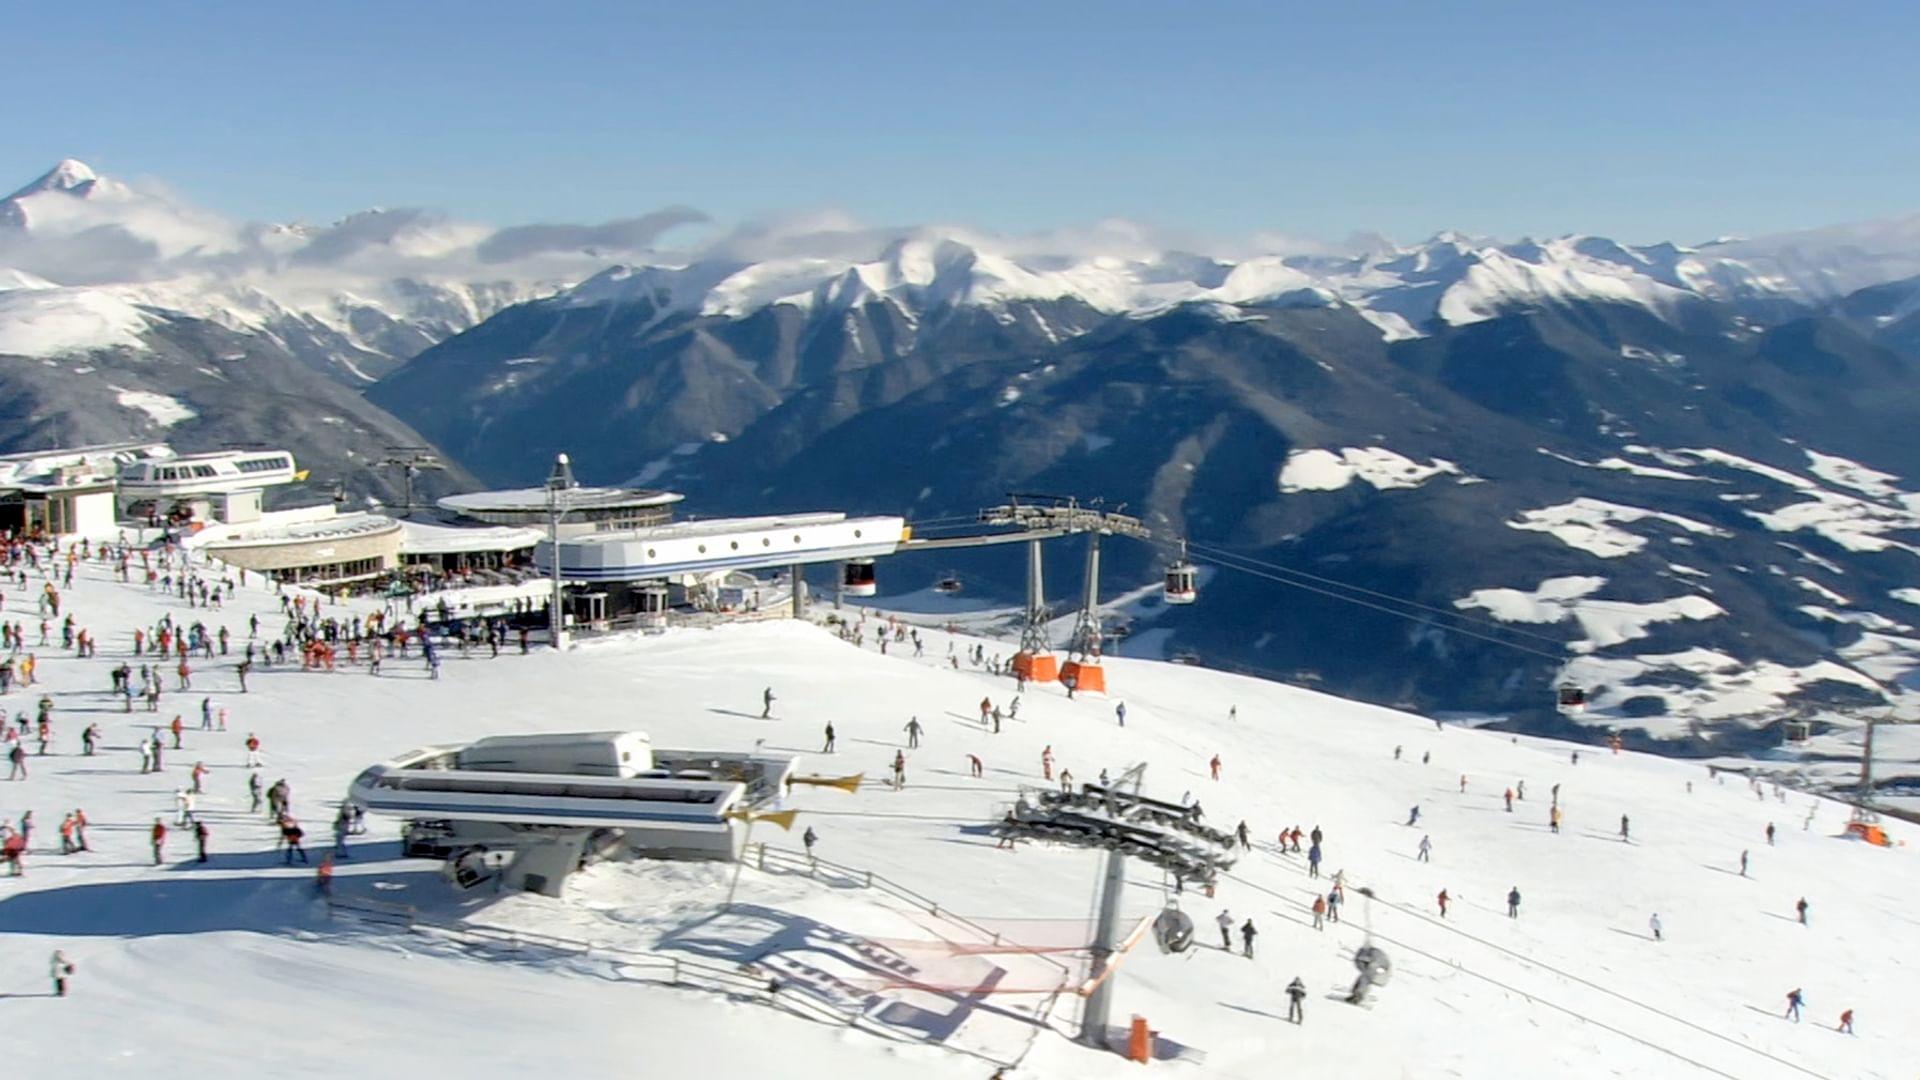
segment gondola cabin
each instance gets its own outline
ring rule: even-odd
[[[937,581],[934,587],[937,592],[948,594],[956,594],[961,592],[963,587],[962,583],[956,575],[949,574]]]
[[[1587,694],[1583,687],[1570,683],[1558,686],[1556,698],[1558,711],[1566,715],[1575,715],[1585,711],[1587,704]]]
[[[1197,572],[1194,566],[1183,559],[1168,566],[1165,575],[1163,594],[1165,602],[1169,604],[1192,604],[1197,598]]]
[[[1792,744],[1801,744],[1807,742],[1811,735],[1811,723],[1805,720],[1788,720],[1783,725],[1783,734],[1786,742]]]
[[[871,597],[877,595],[877,578],[875,560],[868,558],[850,559],[844,564],[843,577],[844,594],[854,597]]]

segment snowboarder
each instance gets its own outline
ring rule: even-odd
[[[761,718],[764,719],[770,718],[771,706],[776,699],[770,687],[763,690],[763,710]]]
[[[1220,931],[1223,950],[1231,951],[1232,946],[1231,935],[1234,921],[1228,909],[1222,909],[1215,920]]]
[[[912,717],[904,729],[908,737],[908,748],[918,748],[920,738],[923,728],[916,717]]]
[[[1649,927],[1654,940],[1659,941],[1663,941],[1663,927],[1658,913],[1651,914],[1649,922]]]
[[[1297,975],[1289,984],[1286,990],[1289,1000],[1289,1007],[1288,1020],[1297,1024],[1302,1024],[1304,1019],[1303,1002],[1306,992],[1306,987],[1301,978]]]
[[[1510,918],[1516,918],[1521,900],[1521,895],[1516,885],[1512,887],[1507,895],[1508,914]]]
[[[1801,1010],[1804,1000],[1801,988],[1796,988],[1787,995],[1788,1006],[1783,1018],[1789,1018],[1799,1023]]]
[[[1804,926],[1808,924],[1807,914],[1809,906],[1808,901],[1803,897],[1798,900],[1795,906],[1800,924]]]
[[[1440,917],[1445,918],[1447,914],[1447,909],[1450,898],[1447,890],[1444,887],[1437,895],[1438,908]]]
[[[1406,826],[1411,827],[1417,823],[1420,815],[1420,808],[1417,804],[1411,807]]]
[[[824,734],[825,738],[823,749],[823,753],[834,753],[836,742],[834,725],[830,721],[825,724]]]
[[[1258,932],[1250,917],[1241,927],[1241,934],[1243,942],[1243,956],[1251,960],[1254,955],[1254,942]]]
[[[1417,861],[1426,862],[1430,862],[1431,843],[1430,836],[1423,835],[1422,839],[1419,844]]]
[[[75,967],[64,955],[62,951],[57,950],[52,953],[50,964],[50,974],[53,986],[54,997],[63,997],[67,996],[68,981],[74,973]]]

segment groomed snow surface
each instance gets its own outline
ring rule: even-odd
[[[1716,785],[1699,765],[1567,745],[1460,729],[1273,683],[1152,661],[1108,660],[1111,698],[1032,687],[1000,736],[976,723],[980,698],[1007,705],[1013,686],[946,655],[973,642],[926,630],[927,657],[856,647],[806,623],[783,621],[589,642],[567,653],[463,659],[449,648],[441,681],[395,659],[382,675],[258,670],[240,695],[229,662],[199,661],[193,692],[167,693],[159,713],[122,714],[105,693],[110,667],[130,658],[131,630],[166,613],[245,631],[249,612],[279,631],[273,596],[250,591],[222,612],[197,612],[83,566],[64,607],[101,640],[98,659],[80,661],[40,647],[42,686],[10,695],[18,712],[43,689],[55,699],[56,740],[25,781],[0,784],[0,813],[38,819],[24,878],[0,878],[1,977],[12,1075],[228,1078],[449,1076],[984,1077],[1017,1056],[1011,1077],[1135,1077],[1141,1068],[1069,1041],[1077,1003],[1067,995],[1035,1026],[1036,995],[899,990],[875,975],[880,958],[920,973],[1033,982],[1031,956],[953,958],[951,928],[850,883],[746,869],[736,910],[720,913],[732,867],[712,864],[602,864],[576,879],[565,898],[454,896],[430,863],[395,858],[393,824],[374,818],[335,888],[471,920],[792,972],[846,974],[873,1031],[807,1021],[757,1004],[632,980],[616,959],[457,947],[426,936],[326,919],[306,867],[283,868],[269,825],[246,809],[243,739],[260,734],[267,782],[286,777],[317,858],[337,799],[360,768],[412,747],[510,731],[645,728],[658,745],[788,749],[803,756],[801,773],[868,776],[858,793],[796,787],[792,801],[827,859],[877,871],[964,917],[1014,927],[1085,925],[1100,857],[1043,844],[998,851],[984,829],[1039,772],[1043,746],[1080,781],[1145,760],[1149,795],[1199,798],[1212,825],[1249,822],[1256,840],[1214,897],[1182,895],[1203,947],[1170,957],[1143,943],[1118,973],[1114,1019],[1145,1015],[1178,1060],[1149,1070],[1198,1077],[1908,1077],[1920,1043],[1908,1013],[1920,992],[1911,904],[1920,887],[1916,852],[1838,840],[1846,809],[1805,795],[1757,798],[1737,779]],[[211,830],[213,861],[198,865],[181,830],[154,867],[145,836],[197,759],[213,769],[200,809]],[[1316,932],[1307,905],[1329,886],[1271,843],[1278,830],[1323,828],[1326,872],[1346,875],[1344,921]],[[1369,1008],[1340,1003],[1369,924],[1395,971]],[[189,730],[159,776],[140,775],[134,743],[180,712]],[[1261,929],[1254,960],[1220,950],[1212,919],[1223,909]],[[58,856],[55,826],[73,806],[89,812],[93,853]],[[913,715],[927,728],[898,793],[879,783]],[[1151,915],[1169,900],[1158,874],[1132,866],[1127,914]],[[6,612],[35,637],[37,579],[5,588]],[[70,998],[47,997],[47,956],[58,947],[79,967]],[[1283,987],[1297,974],[1309,985],[1305,1025],[1288,1024]],[[196,730],[205,695],[230,714],[226,733]],[[106,732],[99,756],[79,757],[79,728],[94,721]],[[1785,993],[1800,986],[1809,1001],[1804,1023],[1782,1020]],[[1553,786],[1567,818],[1558,836],[1546,828]],[[797,848],[797,837],[762,824],[753,838]],[[839,753],[817,754],[826,721],[837,726]],[[1500,792],[1524,779],[1526,798],[1506,813]],[[1856,1009],[1857,1037],[1833,1030],[1845,1007]],[[778,696],[773,720],[757,719],[765,686]],[[1503,897],[1517,885],[1521,916],[1508,919]],[[965,754],[983,758],[985,778],[970,779]],[[1444,887],[1454,904],[1443,921],[1433,899]]]

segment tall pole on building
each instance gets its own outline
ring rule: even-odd
[[[567,495],[576,484],[567,454],[563,453],[556,455],[555,464],[546,484],[549,515],[549,535],[552,588],[549,610],[550,639],[555,649],[565,648],[563,585],[560,544],[558,531]]]

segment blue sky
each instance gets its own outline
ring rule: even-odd
[[[875,224],[954,222],[1016,232],[1122,217],[1215,239],[1268,231],[1334,238],[1364,228],[1409,241],[1446,227],[1505,237],[1583,231],[1638,241],[1755,233],[1920,210],[1919,4],[1633,3],[951,3],[449,4],[249,3],[20,5],[9,8],[0,188],[24,182],[64,155],[117,175],[159,178],[191,201],[241,217],[323,221],[372,205],[433,207],[498,223],[602,220],[684,202],[724,220],[833,207]]]

